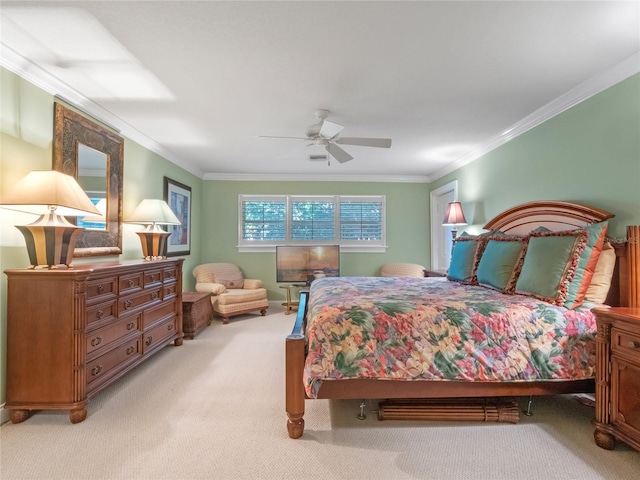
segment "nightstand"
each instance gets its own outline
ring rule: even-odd
[[[183,292],[182,302],[183,318],[183,328],[184,338],[193,339],[195,335],[207,326],[211,324],[213,312],[211,301],[211,294],[208,292]]]
[[[424,277],[445,277],[446,275],[446,271],[438,271],[434,270],[424,269],[423,272]]]
[[[621,308],[602,308],[594,309],[597,323],[596,352],[596,403],[594,439],[597,445],[608,450],[614,449],[616,440],[621,440],[640,452],[640,308]]]

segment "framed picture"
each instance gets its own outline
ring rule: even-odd
[[[168,231],[172,234],[168,237],[167,244],[167,256],[190,255],[191,232],[191,188],[167,177],[164,177],[164,199],[171,209],[181,222],[181,225],[168,225]]]

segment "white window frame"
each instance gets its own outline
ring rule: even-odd
[[[385,253],[387,248],[386,241],[386,196],[381,195],[251,195],[239,194],[238,199],[238,243],[237,247],[239,252],[275,252],[276,245],[340,245],[341,252]],[[319,202],[334,202],[334,238],[329,240],[295,240],[291,240],[291,204],[298,201]],[[285,240],[243,240],[243,203],[247,201],[259,202],[263,201],[268,202],[281,201],[285,203]],[[373,241],[361,240],[340,240],[340,206],[341,202],[378,202],[382,204],[381,233],[381,239]]]

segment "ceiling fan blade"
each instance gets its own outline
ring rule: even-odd
[[[323,137],[329,139],[334,137],[344,129],[345,127],[339,124],[324,120],[321,128],[319,134]]]
[[[386,148],[390,148],[392,143],[392,139],[382,138],[364,138],[346,137],[342,137],[335,140],[336,143],[348,145],[365,146],[371,147]]]
[[[354,158],[350,155],[340,147],[333,143],[328,143],[326,147],[327,152],[333,156],[337,160],[341,163],[344,163]]]
[[[267,138],[286,139],[291,139],[308,140],[308,138],[306,137],[296,137],[276,136],[270,136],[260,135],[262,136],[258,136],[258,138]]]

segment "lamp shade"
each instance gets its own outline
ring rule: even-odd
[[[51,171],[33,171],[19,181],[0,197],[0,207],[31,213],[46,213],[54,209],[57,215],[72,216],[79,216],[89,213],[96,214],[100,213],[74,178],[61,172]]]
[[[443,225],[447,226],[468,225],[464,215],[460,202],[450,202],[448,205],[444,220],[443,221]]]
[[[157,199],[144,199],[128,217],[125,221],[128,223],[146,224],[157,225],[155,224],[170,225],[180,225],[181,223],[165,201]]]

